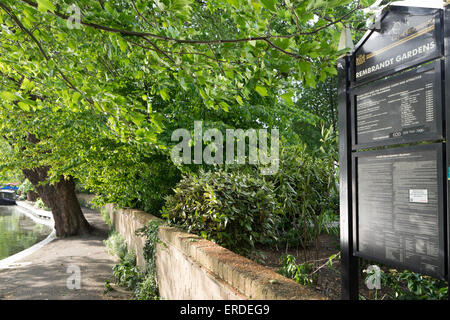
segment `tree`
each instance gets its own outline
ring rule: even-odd
[[[143,0],[90,1],[86,0],[0,0],[0,104],[1,130],[13,146],[16,163],[30,178],[34,170],[42,170],[35,184],[55,187],[53,195],[73,194],[72,177],[86,180],[91,187],[111,196],[113,187],[108,185],[113,181],[121,184],[121,190],[131,182],[138,180],[144,164],[147,178],[162,167],[176,180],[177,170],[167,165],[171,130],[178,126],[189,127],[193,120],[202,119],[214,125],[245,128],[252,127],[279,126],[287,132],[291,126],[284,123],[291,114],[283,109],[294,106],[295,82],[315,87],[316,83],[336,74],[334,64],[338,55],[337,44],[342,26],[354,23],[354,16],[374,0],[293,1],[258,0],[240,1],[163,0],[151,2]],[[57,207],[58,200],[47,200],[51,208],[62,212],[63,220],[55,219],[61,235],[70,235],[87,230],[82,219],[73,218],[73,223],[64,220],[79,216],[79,212],[65,215],[68,206]],[[141,196],[126,195],[126,203],[139,204]],[[118,167],[132,163],[130,170]],[[37,139],[30,143],[30,135]]]

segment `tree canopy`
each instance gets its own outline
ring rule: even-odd
[[[323,103],[312,101],[308,109],[298,105],[308,97],[299,88],[312,87],[335,76],[339,38],[343,27],[359,30],[364,27],[364,9],[376,1],[372,0],[303,0],[217,0],[213,1],[191,0],[0,0],[0,136],[12,145],[15,165],[21,169],[48,165],[50,178],[56,181],[61,175],[78,177],[91,188],[117,201],[116,194],[123,194],[127,205],[135,205],[141,202],[135,193],[146,192],[139,180],[151,181],[146,196],[154,195],[162,179],[167,178],[166,189],[170,189],[174,181],[178,181],[181,168],[176,168],[168,158],[171,133],[176,128],[192,129],[194,120],[203,120],[206,126],[221,128],[250,128],[277,127],[286,139],[291,139],[296,121],[314,122],[320,119],[333,120],[334,109],[318,113],[314,106]],[[333,94],[324,90],[324,99]]]

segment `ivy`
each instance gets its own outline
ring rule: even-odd
[[[161,222],[155,219],[150,221],[146,226],[136,231],[136,234],[145,237],[145,244],[143,249],[143,253],[146,263],[146,267],[144,275],[142,279],[136,287],[134,293],[138,300],[159,300],[159,292],[156,277],[156,247],[159,242],[158,231]]]

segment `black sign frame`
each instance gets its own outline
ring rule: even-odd
[[[431,55],[420,61],[415,60],[404,63],[394,68],[378,73],[374,77],[370,77],[360,80],[356,80],[356,53],[358,52],[358,48],[362,46],[365,42],[369,40],[371,35],[376,31],[374,30],[368,31],[359,42],[356,46],[354,51],[352,51],[352,57],[350,65],[350,72],[351,76],[350,79],[352,87],[363,85],[378,80],[387,76],[439,58],[444,56],[444,49],[443,14],[442,9],[435,9],[415,7],[397,6],[391,6],[381,17],[381,23],[390,12],[395,13],[416,15],[435,14],[435,18],[436,46],[438,49],[434,55]]]
[[[369,38],[373,31],[368,31],[358,44],[355,49],[339,58],[337,62],[338,80],[338,119],[339,141],[339,162],[340,234],[341,271],[341,299],[348,300],[359,300],[360,275],[359,262],[361,258],[355,254],[354,245],[356,244],[354,231],[356,219],[352,201],[356,196],[353,191],[355,168],[352,154],[360,154],[367,151],[360,149],[355,151],[352,141],[351,91],[356,88],[386,77],[430,62],[438,59],[442,60],[442,93],[438,96],[442,98],[443,138],[436,141],[430,141],[406,142],[411,146],[418,146],[422,143],[428,145],[439,143],[442,149],[442,166],[439,180],[444,196],[441,206],[444,223],[439,225],[440,231],[444,230],[444,270],[446,281],[450,283],[450,167],[450,149],[447,145],[450,141],[450,114],[445,105],[450,102],[450,4],[444,4],[444,9],[389,6],[391,7],[383,13],[383,17],[392,12],[402,12],[414,15],[425,15],[436,14],[435,25],[437,39],[434,39],[439,49],[435,58],[429,56],[422,60],[418,59],[412,63],[405,63],[397,68],[389,70],[373,79],[363,79],[355,81],[356,53],[359,47]],[[372,151],[392,149],[397,148],[396,153],[402,145],[384,145],[369,147]],[[386,265],[392,265],[392,261],[388,261]]]
[[[444,191],[445,179],[444,170],[445,166],[443,153],[444,147],[442,143],[428,144],[378,150],[355,152],[352,156],[352,169],[353,173],[352,182],[352,190],[353,200],[352,204],[353,212],[353,254],[357,257],[379,262],[400,269],[406,269],[428,275],[433,277],[437,277],[442,280],[446,280],[446,261],[447,257],[446,246],[446,232],[445,223],[446,219],[444,207]],[[436,152],[437,160],[437,169],[438,183],[437,187],[438,199],[438,221],[439,233],[438,237],[439,241],[439,272],[436,274],[424,272],[414,266],[409,266],[379,257],[370,256],[359,251],[359,236],[358,221],[359,217],[358,210],[358,158],[364,157],[402,153],[412,153],[421,151],[432,151]]]
[[[414,69],[392,75],[374,82],[375,85],[385,81],[390,81],[394,82],[399,78],[411,76],[429,71],[430,70],[435,69],[434,90],[434,96],[436,108],[436,119],[442,119],[436,122],[437,125],[436,132],[416,134],[411,134],[406,136],[402,136],[398,138],[394,138],[366,143],[359,144],[357,141],[357,125],[356,121],[357,117],[356,104],[356,98],[360,92],[367,88],[367,86],[360,86],[350,90],[351,102],[351,120],[352,128],[351,133],[353,150],[382,146],[386,146],[416,142],[421,141],[430,141],[443,139],[443,128],[444,124],[443,115],[443,90],[444,82],[442,74],[444,60],[438,59],[437,60],[421,65],[415,67]]]

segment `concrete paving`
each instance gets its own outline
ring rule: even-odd
[[[78,300],[131,299],[130,293],[120,289],[104,294],[105,280],[112,280],[112,267],[119,261],[108,253],[102,241],[107,238],[108,228],[98,212],[83,208],[87,220],[97,229],[92,235],[72,237],[65,239],[55,239],[30,255],[18,261],[6,269],[0,269],[0,299],[41,300]]]

